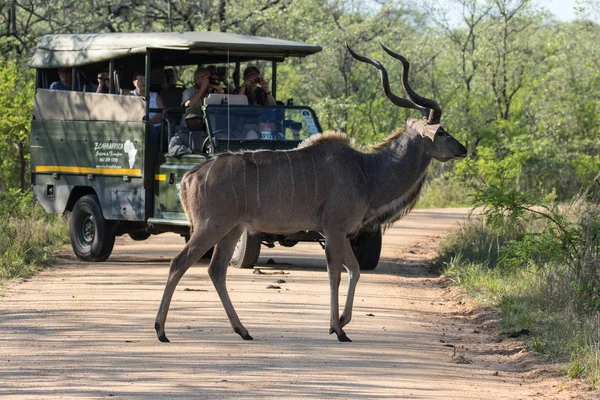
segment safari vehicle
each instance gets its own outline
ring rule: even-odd
[[[151,108],[145,97],[121,95],[132,88],[132,74],[139,69],[146,72],[145,93],[159,91],[164,78],[164,68],[217,64],[224,65],[229,76],[239,77],[242,63],[271,62],[271,93],[277,97],[277,64],[289,57],[303,57],[319,52],[322,47],[289,41],[216,32],[188,32],[184,33],[121,33],[50,35],[41,37],[29,65],[36,70],[36,90],[31,131],[31,180],[36,198],[48,213],[71,213],[71,243],[76,256],[83,261],[104,261],[111,255],[116,236],[127,234],[135,240],[144,240],[155,234],[174,232],[189,238],[189,224],[179,200],[179,184],[185,172],[221,152],[264,149],[286,150],[295,148],[306,138],[321,131],[318,119],[311,107],[280,104],[272,107],[249,106],[245,96],[211,94],[205,101],[203,108],[208,137],[202,144],[194,144],[191,154],[175,158],[167,154],[168,142],[177,129],[185,109],[181,107],[181,100],[162,109]],[[272,248],[275,244],[290,247],[302,241],[324,242],[320,232],[305,231],[285,236],[275,232],[243,233],[230,264],[236,267],[251,267],[256,263],[262,245]],[[351,240],[362,269],[369,270],[376,268],[381,248],[381,231],[374,234],[360,234]],[[242,132],[244,126],[255,124],[266,111],[274,115],[286,138],[281,140],[246,139]],[[57,71],[68,67],[71,73],[71,90],[49,90],[51,83],[58,80]],[[108,93],[96,93],[93,84],[98,73],[108,71]],[[163,113],[159,127],[147,122],[153,113]],[[160,140],[151,139],[150,131],[158,128],[160,132]]]

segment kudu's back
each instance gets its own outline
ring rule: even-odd
[[[254,232],[277,233],[291,233],[303,230],[321,230],[324,218],[329,221],[339,219],[340,224],[359,227],[368,205],[367,181],[363,169],[364,155],[348,145],[345,139],[325,138],[301,148],[289,151],[262,151],[221,154],[214,159],[185,173],[181,185],[181,200],[193,228],[207,218],[212,219],[211,223],[229,223],[235,219]]]

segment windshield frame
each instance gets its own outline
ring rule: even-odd
[[[219,127],[213,126],[213,118],[220,117],[214,112],[219,111],[227,110],[228,115],[240,116],[242,114],[259,115],[266,111],[271,111],[279,114],[283,113],[284,117],[290,115],[285,111],[294,110],[298,110],[298,112],[310,112],[310,118],[314,123],[315,131],[311,132],[309,136],[323,132],[316,113],[310,106],[291,106],[279,105],[273,106],[239,105],[216,105],[212,104],[203,106],[206,127],[208,135],[213,142],[216,138],[220,141],[236,143],[253,142],[261,143],[270,141],[259,138],[257,139],[249,139],[237,137],[232,132],[231,123],[227,124],[229,129],[227,137],[215,136],[214,133],[224,129]],[[273,139],[269,142],[289,142],[300,143],[305,139],[287,139]],[[238,114],[234,111],[243,111]]]

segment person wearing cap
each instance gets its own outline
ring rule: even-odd
[[[196,149],[201,149],[204,142],[207,137],[207,134],[204,128],[204,118],[202,108],[199,106],[193,106],[186,109],[185,122],[187,126],[183,128],[172,137],[169,143],[168,150],[168,154],[171,156],[178,157],[187,154],[191,154]]]
[[[258,125],[258,138],[264,140],[285,140],[285,134],[280,131],[280,123],[277,117],[277,111],[273,109],[265,109],[260,117],[260,121]],[[252,134],[249,132],[246,137],[249,139],[253,139],[255,137],[248,137]]]
[[[256,66],[248,66],[244,71],[243,76],[244,82],[239,89],[239,94],[247,96],[249,105],[269,105],[273,106],[276,105],[276,101],[271,93],[269,89],[269,82],[262,77],[259,70]]]

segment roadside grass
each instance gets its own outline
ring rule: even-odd
[[[448,280],[462,287],[482,303],[493,306],[501,311],[501,324],[503,333],[517,332],[526,329],[531,335],[522,337],[531,351],[536,352],[546,361],[565,365],[564,375],[574,378],[584,378],[596,389],[600,384],[600,261],[598,256],[600,249],[600,196],[586,192],[559,208],[550,198],[540,199],[532,195],[515,192],[505,188],[492,188],[475,194],[475,205],[484,207],[484,214],[476,222],[462,227],[443,241],[437,260]]]
[[[68,219],[59,215],[48,214],[36,203],[31,192],[24,193],[17,191],[10,191],[0,194],[0,284],[9,279],[28,276],[53,261],[51,253],[56,248],[68,243],[69,235]]]

